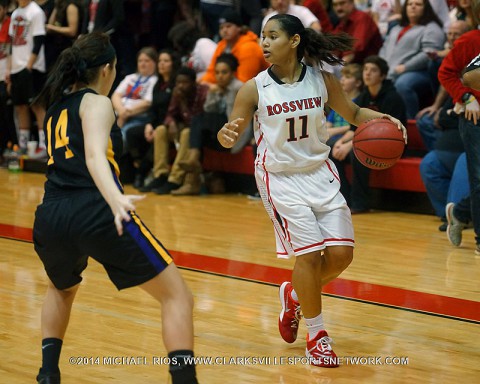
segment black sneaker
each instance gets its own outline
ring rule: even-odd
[[[162,186],[167,182],[168,176],[165,174],[153,179],[138,190],[141,192],[150,192],[154,189],[156,189]]]
[[[36,378],[38,384],[59,384],[61,383],[60,378],[60,372],[56,373],[42,373],[41,370],[40,371]]]
[[[157,188],[152,189],[152,193],[153,192],[160,195],[170,194],[171,191],[176,189],[180,188],[181,185],[180,184],[172,183],[168,181],[161,186]]]

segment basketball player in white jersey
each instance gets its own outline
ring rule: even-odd
[[[351,262],[353,257],[354,235],[350,212],[343,197],[339,192],[340,184],[335,166],[328,158],[327,134],[324,108],[326,103],[350,123],[357,126],[372,118],[388,118],[395,122],[406,138],[406,131],[398,119],[355,105],[343,92],[339,82],[333,75],[303,64],[302,59],[318,64],[324,62],[334,65],[342,62],[332,52],[351,50],[352,39],[346,35],[322,35],[304,27],[297,17],[286,14],[273,16],[266,24],[262,36],[264,55],[271,67],[246,83],[238,92],[230,120],[218,132],[218,139],[225,148],[232,147],[253,116],[258,153],[255,162],[256,182],[265,207],[274,225],[278,258],[296,257],[291,283],[285,281],[279,290],[282,309],[279,319],[280,334],[285,341],[291,343],[296,340],[298,325],[302,311],[308,330],[306,354],[311,364],[323,367],[338,367],[338,359],[330,345],[331,341],[323,325],[321,292],[324,285],[338,276]]]

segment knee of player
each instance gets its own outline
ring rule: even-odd
[[[296,257],[296,262],[295,260],[296,267],[305,267],[311,269],[315,269],[320,266],[321,266],[322,261],[321,260],[321,252],[319,251],[309,253],[300,255]]]
[[[347,268],[351,263],[353,260],[353,248],[351,247],[346,247],[344,252],[342,252],[339,254],[337,259],[338,263],[339,269],[343,270]]]
[[[192,293],[186,284],[184,283],[182,288],[180,289],[175,290],[174,299],[177,303],[190,311],[193,310],[194,304],[194,298]]]
[[[194,304],[194,297],[192,293],[189,288],[186,288],[185,297],[185,301],[188,306],[190,310],[193,310]]]

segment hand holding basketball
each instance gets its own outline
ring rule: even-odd
[[[380,170],[388,168],[394,165],[398,159],[402,156],[407,139],[405,127],[399,121],[390,116],[386,115],[382,118],[376,118],[365,122],[360,125],[355,132],[353,140],[353,149],[357,158],[362,164],[371,169]]]

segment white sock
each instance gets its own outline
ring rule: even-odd
[[[323,316],[321,312],[320,314],[313,318],[308,319],[304,318],[308,331],[310,340],[316,337],[319,331],[324,329]]]
[[[30,131],[25,129],[20,129],[19,132],[19,139],[18,137],[19,145],[20,149],[26,149],[27,147],[27,143],[29,140],[30,135]]]
[[[299,301],[298,296],[294,289],[292,289],[291,294],[292,299],[298,302]]]
[[[45,141],[45,134],[43,129],[39,129],[41,130],[38,130],[39,140],[38,148],[40,149],[44,149],[46,148]]]

